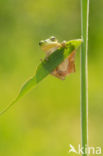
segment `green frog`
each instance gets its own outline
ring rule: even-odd
[[[68,57],[68,58],[65,59],[61,64],[57,66],[55,70],[51,73],[54,77],[55,76],[60,79],[64,80],[66,76],[70,74],[71,73],[75,72],[75,53],[77,52],[73,51]],[[53,36],[45,40],[40,41],[39,44],[41,48],[46,54],[46,59],[48,59],[48,55],[49,56],[59,48],[62,47],[66,48],[66,41],[61,42],[61,43],[57,41],[59,40],[55,39],[57,38]]]

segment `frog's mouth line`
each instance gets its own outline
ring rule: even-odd
[[[46,51],[50,51],[50,49],[56,49],[62,46],[61,45],[61,44],[56,42],[54,43],[53,43],[42,45],[42,47],[41,47],[43,51],[48,52]]]

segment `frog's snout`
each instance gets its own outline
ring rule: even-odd
[[[39,46],[41,46],[45,43],[44,42],[42,39],[39,43]]]

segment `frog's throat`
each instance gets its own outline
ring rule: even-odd
[[[42,50],[47,53],[49,52],[53,52],[59,48],[60,46],[61,48],[61,44],[59,43],[52,43],[54,44],[50,44],[42,46]]]

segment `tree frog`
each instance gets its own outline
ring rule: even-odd
[[[54,77],[55,76],[60,79],[64,80],[66,76],[70,74],[71,73],[75,72],[75,51],[74,51],[68,56],[69,57],[65,59],[61,64],[57,66],[55,70],[51,73]],[[63,47],[65,48],[66,46],[66,41],[64,41],[60,43],[58,41],[56,38],[56,37],[53,36],[45,40],[40,41],[39,44],[41,48],[46,54],[46,59],[47,59],[49,55],[50,55],[58,49],[58,48]]]

